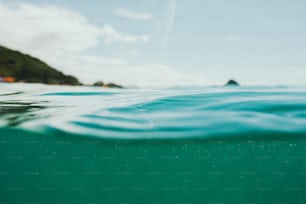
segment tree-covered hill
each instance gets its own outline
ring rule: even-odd
[[[66,75],[59,71],[51,67],[45,63],[38,59],[22,53],[18,51],[16,51],[0,46],[0,77],[10,77],[14,78],[16,82],[42,83],[47,84],[72,85],[80,85],[80,83],[76,77],[68,75]]]

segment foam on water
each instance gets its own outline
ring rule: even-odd
[[[129,89],[106,89],[94,87],[66,87],[16,84],[14,85],[1,85],[0,106],[1,115],[0,120],[1,127],[14,127],[47,134],[54,133],[67,133],[73,135],[97,137],[107,139],[188,139],[192,138],[203,139],[218,137],[256,137],[261,136],[274,137],[298,137],[302,139],[306,134],[306,91],[301,87],[218,87],[196,88],[181,88],[157,90]]]

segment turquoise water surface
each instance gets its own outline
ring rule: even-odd
[[[306,203],[306,87],[216,87],[194,88],[152,89],[106,89],[94,87],[67,87],[21,84],[0,84],[0,203],[182,203]]]

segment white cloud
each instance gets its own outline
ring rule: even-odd
[[[34,53],[41,52],[79,52],[86,49],[94,47],[98,45],[98,38],[100,34],[100,28],[93,25],[88,22],[87,19],[75,12],[61,8],[48,5],[44,5],[38,6],[25,3],[0,3],[0,29],[0,44],[6,45],[15,48]]]
[[[241,39],[237,36],[226,36],[225,38],[228,43],[234,43],[240,40]]]
[[[123,8],[118,8],[114,10],[114,13],[119,16],[123,18],[129,19],[132,20],[138,20],[145,21],[152,20],[153,18],[152,14],[148,13],[140,12],[130,11],[129,9]]]
[[[106,25],[101,28],[91,23],[83,16],[73,11],[59,7],[48,5],[37,5],[19,2],[17,3],[0,3],[0,32],[0,44],[7,45],[7,46],[36,54],[40,53],[61,52],[65,53],[80,52],[99,45],[99,39],[102,38],[107,43],[121,42],[122,43],[128,43],[147,42],[150,38],[145,35],[141,36],[125,35],[116,30],[111,25]]]
[[[202,76],[188,75],[189,74],[179,72],[178,70],[170,66],[162,64],[143,64],[141,65],[128,65],[128,70],[124,67],[118,67],[118,71],[120,70],[121,75],[118,78],[121,82],[127,85],[132,84],[141,87],[162,87],[185,86],[199,86],[208,85],[206,80]],[[137,75],[137,78],[133,77]]]
[[[105,25],[103,29],[101,31],[101,35],[104,37],[105,41],[106,44],[110,44],[116,42],[130,43],[143,42],[148,42],[149,38],[147,35],[136,36],[134,35],[123,35],[117,31],[111,26],[109,25]]]
[[[86,64],[91,68],[86,70],[86,74],[80,76],[81,80],[86,83],[91,83],[94,81],[101,80],[107,82],[114,82],[122,84],[126,86],[149,87],[162,87],[185,86],[199,86],[208,85],[207,81],[204,77],[185,74],[180,72],[173,67],[161,64],[143,64],[137,65],[126,62],[119,59],[111,59],[113,60],[102,59],[97,56],[95,57],[85,57],[79,58],[67,59],[67,63],[73,62],[72,66],[74,71],[78,71],[79,73],[83,73],[84,69],[83,65]]]
[[[90,84],[96,81],[101,80],[105,82],[115,82],[126,86],[149,87],[171,87],[179,85],[180,86],[199,86],[208,85],[208,81],[204,77],[200,76],[189,75],[181,72],[170,66],[162,64],[134,64],[124,60],[115,58],[105,58],[100,56],[86,55],[69,55],[59,61],[59,56],[49,60],[55,62],[54,66],[65,70],[69,73],[76,74],[81,81],[85,83]]]
[[[122,59],[110,58],[89,54],[85,51],[98,47],[101,38],[107,44],[118,42],[130,44],[140,42],[147,42],[150,38],[145,35],[141,36],[125,35],[122,34],[109,25],[106,25],[101,28],[91,23],[83,16],[71,10],[49,5],[37,5],[26,3],[0,3],[0,43],[1,45],[27,53],[39,58],[54,67],[68,74],[72,74],[80,78],[83,83],[92,83],[96,80],[102,80],[106,82],[114,82],[126,85],[133,85],[141,87],[159,87],[181,85],[186,85],[203,84],[205,80],[200,77],[194,76],[187,76],[181,73],[172,67],[160,64],[150,64],[136,65],[128,62]]]

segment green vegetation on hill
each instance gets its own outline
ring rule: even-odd
[[[105,83],[101,81],[98,81],[94,83],[93,86],[101,87],[114,88],[123,88],[123,86],[113,83]]]
[[[18,82],[41,83],[48,84],[71,85],[80,85],[80,83],[76,77],[68,75],[66,75],[59,71],[49,66],[45,63],[35,58],[17,51],[11,50],[7,48],[0,46],[0,77],[12,77]]]

